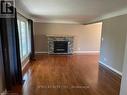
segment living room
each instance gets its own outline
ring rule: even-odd
[[[15,0],[7,1],[2,0],[0,4],[1,4],[0,21],[0,85],[0,94],[21,95],[83,95],[126,95],[127,79],[126,81],[127,71],[127,57],[127,41],[126,39],[127,35],[126,30],[127,32],[127,1],[116,0],[116,1],[105,0],[101,1],[97,0],[93,1],[89,0],[81,0],[75,1],[69,0],[35,0]],[[6,4],[6,7],[3,6]],[[6,8],[6,11],[3,9]]]

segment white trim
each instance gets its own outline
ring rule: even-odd
[[[16,5],[16,9],[17,13],[18,13],[25,17],[26,18],[28,18],[34,20],[34,16],[33,18],[29,13],[25,11],[20,8],[19,9]]]
[[[127,8],[126,8],[113,12],[109,13],[98,17],[93,20],[86,22],[86,24],[89,23],[87,24],[92,23],[100,21],[111,18],[123,15],[126,15],[127,13]]]
[[[16,7],[18,12],[25,16],[25,17],[30,18],[35,22],[46,23],[59,23],[72,24],[82,24],[79,22],[73,21],[59,20],[49,20],[41,18],[35,17],[31,15],[27,12],[26,12],[17,6]],[[114,17],[127,14],[127,8],[122,8],[124,9],[121,9],[117,11],[112,12],[99,16],[94,19],[87,22],[82,23],[85,24],[83,23],[87,24],[92,23],[100,21]]]
[[[25,68],[30,61],[29,58],[22,67],[22,70]]]
[[[5,89],[5,91],[4,89],[0,95],[2,95],[3,93],[3,95],[6,94],[7,94],[7,89]]]
[[[48,20],[36,18],[32,21],[42,23],[53,23],[66,24],[80,24],[80,23],[73,21],[60,20]]]
[[[100,51],[74,51],[74,53],[82,53],[91,54],[100,53]]]
[[[87,21],[89,22],[84,22],[83,25],[85,23],[86,24],[93,23],[107,19],[114,17],[123,15],[127,14],[127,8],[123,8],[123,9],[116,11],[112,12],[99,16],[92,20]],[[57,23],[70,24],[83,24],[79,22],[73,21],[59,20],[49,20],[35,17],[31,16],[26,16],[28,17],[32,19],[33,19],[34,22],[47,23]],[[24,14],[23,11],[22,13],[20,9],[20,13]],[[19,9],[18,10],[19,12]],[[28,15],[28,14],[27,13],[27,15]]]
[[[97,54],[101,52],[99,51],[74,51],[73,53],[79,54],[78,53],[91,54]],[[42,54],[47,53],[49,52],[35,52],[35,54]]]
[[[46,53],[47,54],[49,52],[35,52],[35,54],[42,54]]]
[[[115,69],[101,61],[99,61],[99,63],[105,66],[111,70],[122,76],[122,72],[119,71]]]

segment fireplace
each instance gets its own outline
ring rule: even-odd
[[[48,54],[73,54],[73,36],[64,36],[52,35],[48,35]]]
[[[68,53],[68,41],[54,41],[54,53]]]

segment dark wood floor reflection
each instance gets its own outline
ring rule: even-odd
[[[32,65],[30,67],[27,71],[24,76],[25,81],[26,80],[21,90],[21,88],[20,87],[17,91],[21,93],[23,95],[119,95],[120,82],[120,78],[119,78],[114,74],[110,71],[106,69],[99,66],[98,59],[98,55],[39,55],[41,56],[37,56],[36,61],[31,62]]]

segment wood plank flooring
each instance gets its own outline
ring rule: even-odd
[[[46,55],[40,55],[36,57],[36,61],[31,62],[31,65],[24,75],[25,82],[23,86],[17,89],[14,89],[13,91],[21,94],[22,95],[119,95],[120,85],[120,78],[118,77],[109,70],[106,69],[99,66],[98,60],[99,56],[97,55],[50,55],[44,54]]]

